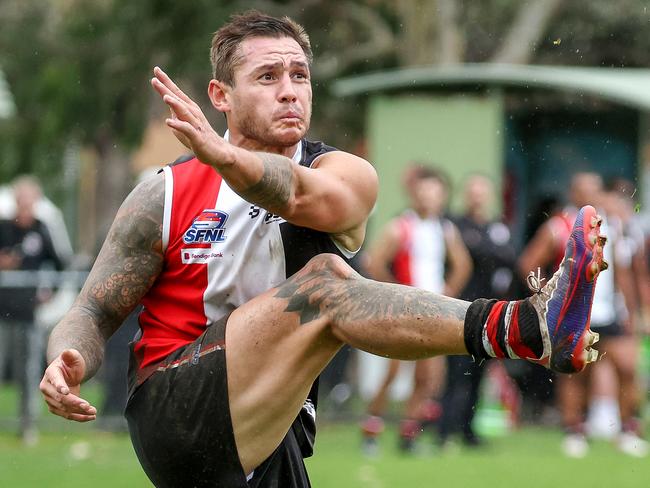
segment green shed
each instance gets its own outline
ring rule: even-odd
[[[502,193],[497,205],[512,226],[518,245],[525,237],[529,220],[539,218],[539,209],[546,200],[563,197],[572,173],[579,170],[596,170],[606,178],[627,178],[648,189],[650,181],[643,181],[641,155],[650,142],[650,69],[595,68],[519,65],[467,64],[466,65],[422,67],[381,72],[338,80],[333,87],[335,95],[346,97],[364,97],[366,108],[366,138],[368,153],[380,176],[380,195],[374,214],[374,222],[382,222],[398,213],[405,205],[401,184],[401,171],[409,160],[426,160],[441,168],[449,175],[455,189],[468,173],[480,172],[492,178]],[[459,192],[455,192],[451,210],[459,210]],[[377,225],[370,228],[370,239]]]

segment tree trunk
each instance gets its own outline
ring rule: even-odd
[[[465,47],[465,40],[463,34],[459,28],[458,22],[459,10],[457,0],[438,0],[438,63],[443,65],[456,64],[463,62]]]
[[[544,34],[549,23],[561,5],[561,0],[534,0],[522,4],[505,37],[500,47],[492,58],[490,62],[499,63],[524,64],[530,63],[537,45]]]
[[[345,49],[337,49],[324,52],[313,65],[312,74],[317,78],[324,79],[333,78],[353,64],[378,58],[395,51],[395,37],[386,21],[377,10],[370,6],[348,2],[343,2],[336,7],[346,15],[340,21],[348,24],[346,29],[349,33],[350,41]],[[359,32],[363,32],[363,36],[358,36]],[[359,37],[366,37],[362,42]]]
[[[95,147],[99,157],[96,172],[96,211],[97,219],[96,240],[100,245],[105,238],[116,213],[122,202],[132,187],[132,178],[128,156],[124,149],[117,143],[113,134],[108,131],[102,131],[95,140]]]
[[[406,66],[429,65],[434,64],[438,59],[438,49],[436,25],[435,19],[438,14],[438,4],[429,0],[400,0],[395,2],[395,10],[401,20],[397,50],[400,63]]]

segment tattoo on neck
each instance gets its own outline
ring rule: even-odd
[[[263,174],[261,179],[256,183],[242,192],[242,197],[251,202],[255,203],[264,208],[276,210],[284,208],[290,199],[293,181],[293,172],[292,165],[294,164],[292,160],[284,156],[268,153],[256,153],[261,159],[263,163]]]

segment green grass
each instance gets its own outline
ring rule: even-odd
[[[316,455],[306,462],[315,488],[354,487],[372,488],[477,487],[502,488],[540,488],[570,486],[574,488],[594,487],[636,488],[647,485],[650,478],[650,464],[647,459],[633,459],[621,454],[606,442],[593,443],[589,456],[581,460],[568,460],[559,451],[561,436],[558,431],[528,428],[504,437],[491,439],[488,447],[479,450],[455,449],[441,451],[432,448],[418,456],[404,456],[397,451],[394,433],[387,432],[382,441],[380,454],[377,458],[367,459],[358,450],[358,433],[355,426],[325,426],[319,435]]]
[[[55,434],[43,434],[38,444],[33,447],[26,447],[14,436],[0,433],[0,487],[27,487],[68,488],[93,486],[93,488],[124,487],[146,487],[151,486],[138,463],[127,435],[101,434],[88,426],[85,433],[78,432]]]
[[[646,485],[650,476],[650,462],[625,457],[605,442],[595,443],[588,457],[578,461],[566,459],[559,452],[560,433],[538,429],[526,429],[502,438],[492,439],[489,446],[477,452],[460,448],[443,452],[430,448],[415,456],[405,456],[396,451],[394,431],[388,431],[382,439],[381,452],[376,458],[366,458],[360,453],[358,432],[355,424],[321,426],[315,456],[306,462],[315,488],[361,487],[365,488],[420,487],[465,487],[476,486],[500,488],[516,487],[543,488],[551,486],[635,488]],[[127,436],[102,433],[86,425],[81,431],[77,427],[68,432],[43,434],[35,447],[24,447],[12,433],[0,433],[0,487],[28,487],[69,488],[90,486],[94,488],[113,487],[151,487],[139,465]]]
[[[626,457],[606,442],[594,442],[588,457],[582,460],[568,460],[559,451],[561,435],[556,429],[526,428],[504,437],[491,438],[488,447],[480,450],[467,450],[460,447],[443,451],[434,448],[430,437],[422,437],[418,455],[405,457],[396,449],[396,432],[390,428],[380,440],[380,454],[374,458],[367,458],[360,452],[358,427],[355,423],[321,424],[314,457],[306,460],[314,488],[413,488],[426,487],[545,488],[550,486],[635,488],[648,485],[650,478],[650,462]],[[31,447],[24,446],[13,431],[17,422],[9,417],[15,416],[15,393],[10,389],[0,387],[0,487],[74,488],[79,487],[151,487],[139,465],[127,436],[100,432],[93,424],[75,424],[45,414],[40,423],[41,435],[38,443]],[[90,387],[90,396],[96,395]]]

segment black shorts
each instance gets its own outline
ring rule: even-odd
[[[132,352],[128,381],[133,387],[125,412],[134,449],[145,472],[156,487],[182,488],[186,487],[263,488],[272,487],[303,488],[310,487],[301,450],[293,427],[273,454],[253,471],[253,475],[248,482],[238,457],[229,409],[225,344],[225,332],[227,316],[211,326],[192,343],[176,351],[156,366],[154,372],[137,386],[139,371],[135,357]]]

